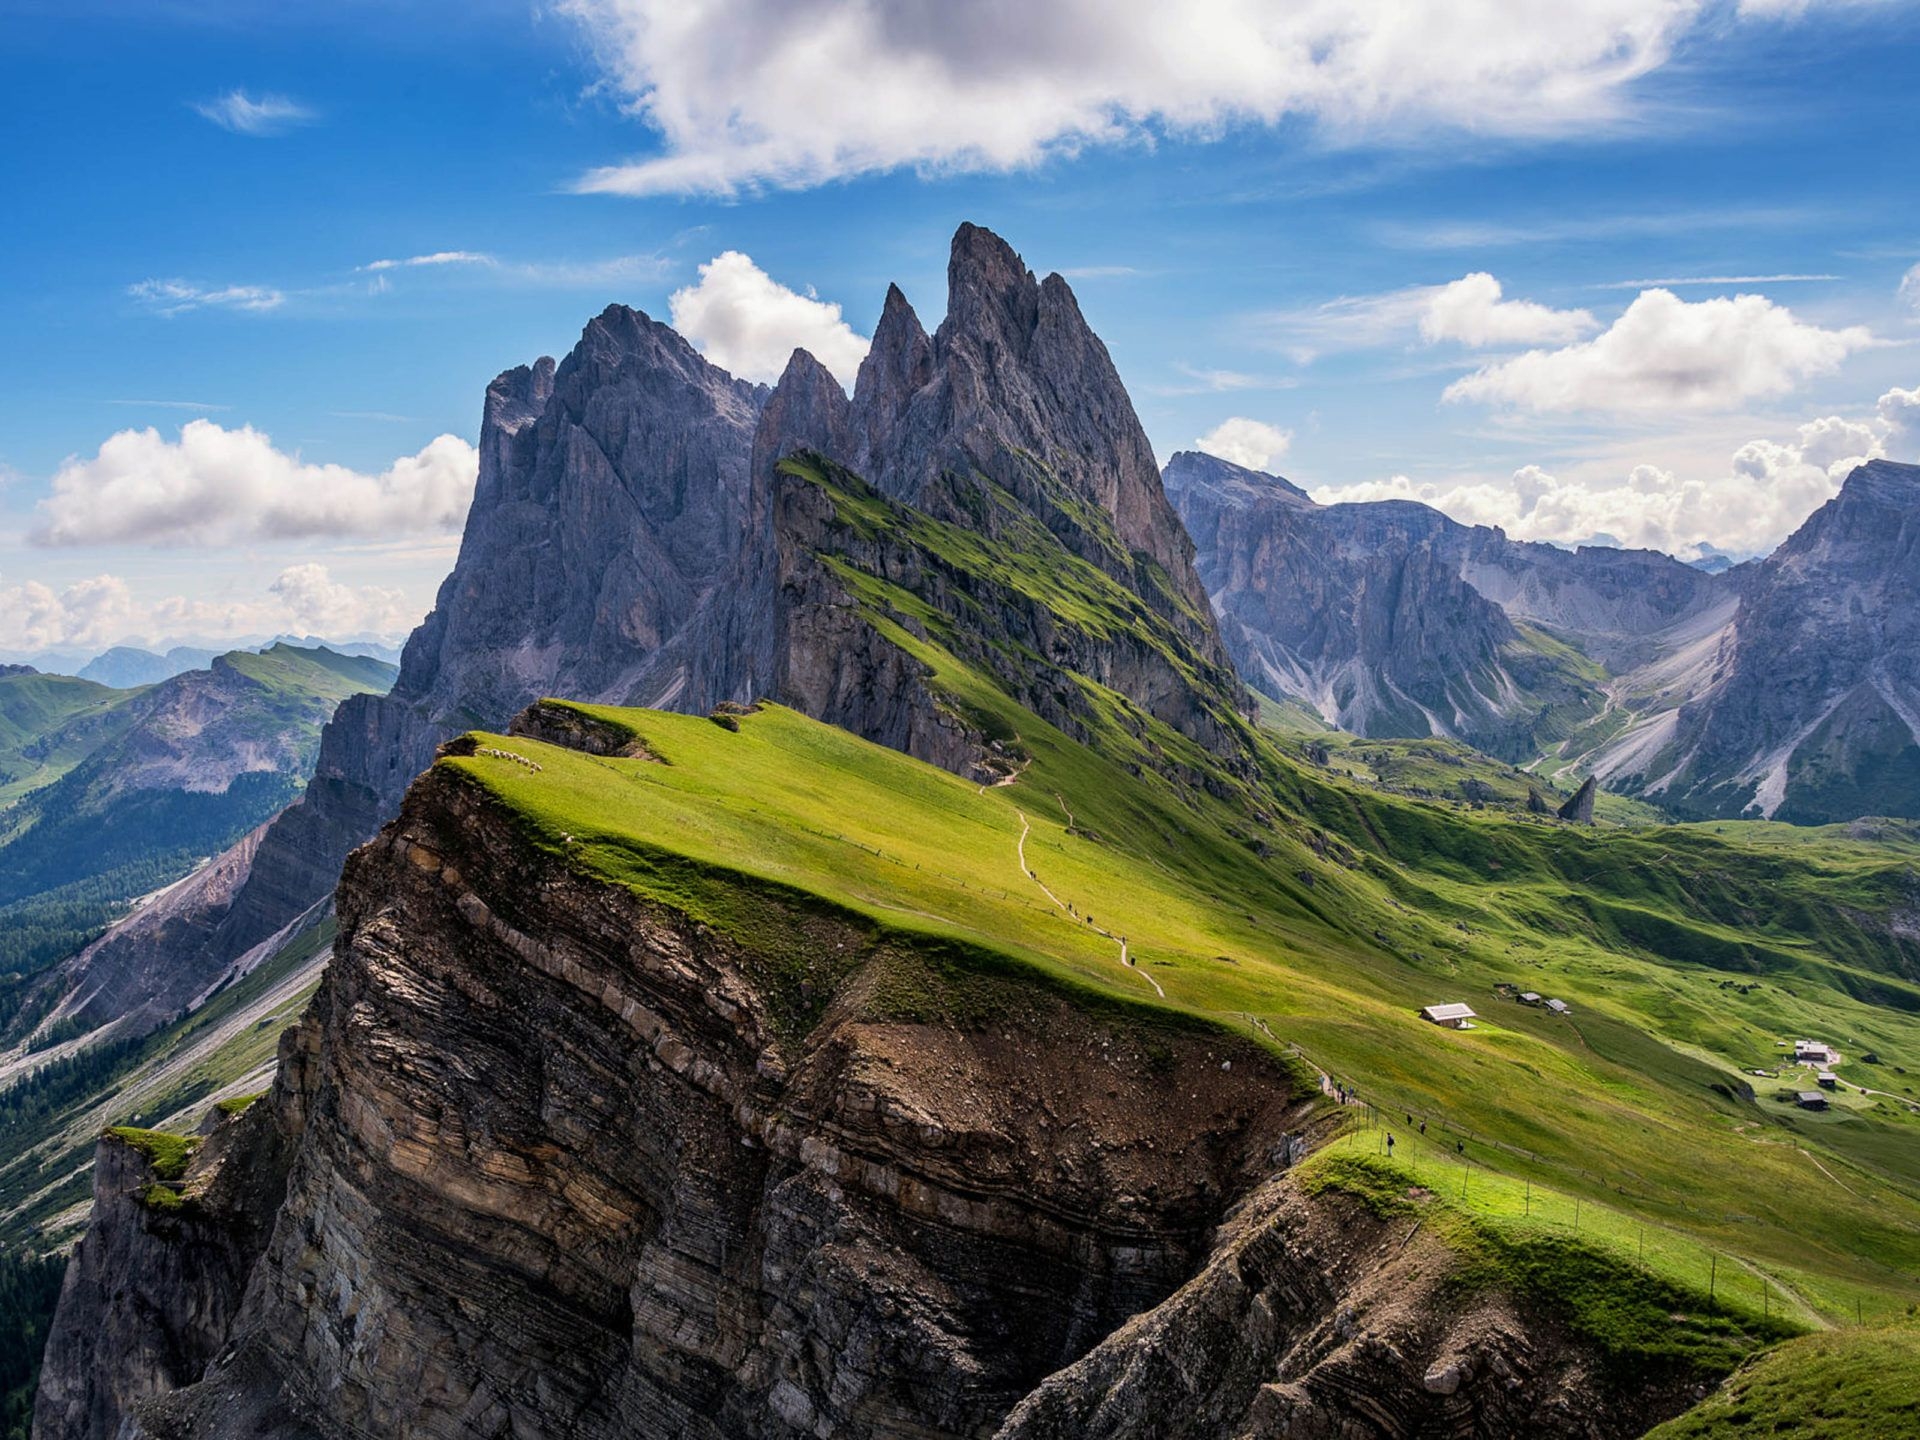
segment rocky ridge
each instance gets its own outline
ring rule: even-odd
[[[227,1239],[194,1274],[195,1234],[134,1210],[147,1175],[113,1160],[98,1179],[100,1226],[83,1248],[53,1342],[35,1437],[544,1436],[802,1437],[1343,1435],[1347,1433],[1628,1436],[1683,1398],[1611,1375],[1585,1345],[1498,1293],[1440,1308],[1454,1258],[1347,1196],[1297,1186],[1285,1171],[1312,1116],[1318,1087],[1243,1038],[1142,1012],[1092,1011],[1012,976],[959,998],[939,960],[799,896],[765,897],[744,930],[721,931],[580,872],[457,771],[438,766],[415,785],[398,819],[351,861],[339,895],[340,942],[319,998],[287,1040],[275,1093],[202,1147],[180,1185],[189,1214]],[[779,999],[758,934],[801,938],[813,1001],[801,1012]],[[605,750],[609,734],[539,709],[515,727]],[[106,1268],[173,1280],[167,1304],[148,1304],[104,1281]],[[242,1166],[253,1188],[235,1197],[220,1188]],[[254,1222],[263,1198],[279,1202],[270,1233]],[[927,1007],[980,1016],[958,1024],[917,1014]]]
[[[472,726],[498,726],[542,695],[704,712],[718,703],[780,697],[827,721],[962,772],[987,764],[991,746],[940,698],[914,689],[915,663],[853,622],[853,607],[796,536],[818,529],[817,503],[779,496],[795,483],[774,467],[802,447],[847,466],[891,495],[966,527],[1039,519],[1059,544],[1138,596],[1204,673],[1205,704],[1189,704],[1187,683],[1158,685],[1158,717],[1218,746],[1222,718],[1244,705],[1146,440],[1109,358],[1058,275],[1038,282],[1002,239],[966,225],[953,240],[947,319],[929,339],[902,294],[893,288],[851,401],[813,357],[800,354],[775,392],[737,380],[710,364],[670,328],[622,305],[607,308],[566,358],[505,371],[486,392],[476,493],[458,558],[428,618],[409,640],[391,693],[348,700],[325,732],[313,783],[261,840],[244,884],[215,896],[180,929],[186,948],[155,948],[136,936],[143,964],[209,982],[329,893],[349,849],[371,836],[442,741]]]
[[[1175,456],[1166,470],[1168,490],[1197,541],[1200,567],[1236,662],[1252,684],[1278,699],[1298,699],[1333,724],[1367,737],[1448,735],[1512,762],[1550,758],[1550,769],[1580,764],[1637,687],[1630,677],[1717,632],[1731,616],[1735,578],[1708,575],[1655,552],[1514,542],[1495,528],[1463,526],[1428,506],[1405,500],[1320,506],[1290,483],[1189,451]],[[1672,675],[1644,703],[1672,708],[1674,687],[1699,681]]]
[[[1752,815],[1813,824],[1852,820],[1864,815],[1920,816],[1920,530],[1920,466],[1874,460],[1850,473],[1840,492],[1766,559],[1746,569],[1732,622],[1714,648],[1711,684],[1614,766],[1615,782],[1633,785],[1689,818]]]

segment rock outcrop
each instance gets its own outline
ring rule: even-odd
[[[1230,1035],[1085,1011],[1047,989],[1006,981],[985,1024],[958,1027],[908,1020],[889,1009],[883,977],[938,995],[938,968],[830,912],[797,907],[765,918],[813,956],[814,1013],[796,1015],[769,990],[768,958],[702,924],[580,875],[526,840],[479,790],[438,769],[417,784],[398,821],[351,862],[338,899],[342,936],[322,991],[292,1048],[315,1059],[286,1068],[274,1103],[299,1141],[278,1220],[226,1343],[197,1385],[141,1407],[143,1435],[766,1436],[981,1435],[1046,1376],[1173,1291],[1198,1266],[1223,1206],[1266,1170],[1304,1102],[1288,1072]],[[75,1388],[64,1361],[53,1394]]]
[[[1580,728],[1612,708],[1626,708],[1636,685],[1611,680],[1670,659],[1726,623],[1732,609],[1733,578],[1712,576],[1659,553],[1586,546],[1575,551],[1511,540],[1497,528],[1463,526],[1430,507],[1406,500],[1322,506],[1284,480],[1189,451],[1175,456],[1166,470],[1168,490],[1197,542],[1199,567],[1234,658],[1249,683],[1278,699],[1299,700],[1331,723],[1367,737],[1449,735],[1513,762],[1551,756],[1559,768],[1588,758]],[[1670,710],[1685,696],[1688,675],[1664,674],[1645,704]]]
[[[34,1413],[35,1440],[82,1440],[115,1436],[138,1403],[193,1383],[226,1342],[250,1274],[262,1253],[283,1195],[289,1136],[280,1127],[286,1115],[261,1102],[235,1117],[214,1109],[182,1178],[163,1180],[143,1147],[110,1131],[100,1142],[93,1169],[94,1219],[69,1264],[55,1324],[49,1336]]]
[[[1589,824],[1593,823],[1598,784],[1594,776],[1588,776],[1573,796],[1560,807],[1557,813],[1559,819],[1578,824]]]
[[[1920,816],[1920,466],[1875,460],[1852,471],[1838,495],[1809,518],[1777,551],[1742,572],[1738,612],[1714,652],[1712,686],[1673,716],[1659,746],[1644,745],[1636,756],[1630,782],[1685,816],[1707,818],[1750,814],[1804,823],[1844,822],[1864,815]]]

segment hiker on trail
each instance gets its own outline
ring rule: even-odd
[[[1389,1132],[1386,1137],[1386,1151],[1389,1158],[1391,1158],[1395,1143],[1394,1136]]]
[[[1423,1136],[1425,1135],[1427,1128],[1427,1123],[1423,1120],[1419,1125],[1419,1134]]]
[[[1464,1141],[1456,1141],[1456,1147],[1457,1153],[1464,1155]]]

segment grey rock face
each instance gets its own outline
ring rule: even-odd
[[[1646,759],[1635,781],[1684,814],[1706,817],[1752,813],[1805,823],[1840,821],[1867,815],[1920,816],[1920,467],[1876,460],[1853,471],[1840,492],[1765,560],[1744,569],[1737,614],[1714,659],[1714,682],[1706,694],[1677,714],[1669,743]]]
[[[1056,273],[1039,282],[1005,241],[978,226],[962,225],[951,246],[948,315],[930,342],[900,292],[890,291],[871,353],[861,368],[853,403],[854,452],[831,455],[888,494],[956,523],[977,524],[983,509],[973,494],[984,482],[1010,491],[1072,550],[1180,621],[1193,642],[1223,660],[1194,567],[1192,544],[1168,501],[1152,451],[1106,349],[1087,324],[1066,281]]]
[[[316,1058],[288,1069],[276,1099],[301,1137],[278,1221],[224,1349],[198,1385],[143,1406],[139,1435],[633,1436],[711,1440],[982,1435],[1042,1378],[1172,1290],[1197,1262],[1219,1209],[1296,1113],[1288,1079],[1250,1044],[1093,1016],[1050,998],[978,1032],[868,1017],[852,992],[802,1038],[783,1032],[736,942],[542,857],[474,791],[439,770],[417,784],[397,822],[351,860],[341,893],[338,955],[295,1047]],[[819,915],[793,914],[810,954],[862,956],[871,938]]]
[[[1555,746],[1609,704],[1605,680],[1565,648],[1569,643],[1594,661],[1626,669],[1667,654],[1679,629],[1710,611],[1726,587],[1717,579],[1655,552],[1582,548],[1576,552],[1510,540],[1496,528],[1463,526],[1427,506],[1401,500],[1322,507],[1286,481],[1192,452],[1175,455],[1166,472],[1168,490],[1196,540],[1199,567],[1235,659],[1249,682],[1277,698],[1300,700],[1340,727],[1368,736],[1451,735],[1509,760],[1530,759]]]
[[[1598,781],[1589,775],[1574,795],[1558,809],[1558,818],[1577,824],[1592,824],[1593,820]]]
[[[94,1220],[69,1265],[55,1324],[50,1334],[34,1411],[34,1440],[86,1440],[114,1436],[137,1403],[193,1382],[226,1341],[251,1270],[262,1252],[284,1189],[287,1147],[274,1107],[259,1102],[238,1118],[213,1116],[178,1193],[185,1198],[165,1207],[149,1198],[158,1183],[149,1161],[136,1147],[110,1134],[100,1140],[94,1167]]]

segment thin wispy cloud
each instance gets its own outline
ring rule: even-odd
[[[1071,280],[1138,277],[1145,273],[1137,267],[1117,264],[1068,267],[1057,271],[1062,277]]]
[[[147,279],[128,286],[129,296],[158,314],[171,316],[201,309],[211,309],[258,313],[276,309],[285,303],[285,293],[277,288],[257,285],[208,286],[177,279]]]
[[[357,267],[360,272],[379,272],[409,268],[453,266],[477,266],[494,267],[499,263],[494,257],[485,253],[465,250],[450,250],[399,258],[382,258]]]
[[[1383,223],[1372,230],[1376,240],[1395,249],[1482,249],[1512,246],[1582,242],[1604,242],[1715,230],[1759,230],[1799,228],[1829,220],[1827,213],[1810,208],[1774,207],[1714,210],[1635,212],[1508,221],[1446,220]]]
[[[1296,388],[1299,382],[1296,378],[1266,375],[1223,369],[1196,366],[1178,361],[1173,368],[1191,383],[1153,386],[1153,393],[1166,396],[1182,396],[1202,394],[1285,389]]]
[[[1776,274],[1757,274],[1646,278],[1597,283],[1588,288],[1607,290],[1632,290],[1694,286],[1712,286],[1821,282],[1840,280],[1841,276],[1829,273],[1780,273]]]
[[[330,417],[392,423],[416,423],[421,417],[374,410],[327,411]]]
[[[569,288],[655,281],[667,276],[672,263],[661,255],[652,253],[619,255],[587,260],[510,261],[480,250],[453,249],[404,257],[380,258],[356,267],[356,273],[374,274],[380,282],[401,272],[481,272],[496,282]]]
[[[177,400],[114,398],[104,402],[116,406],[146,408],[162,408],[201,411],[222,411],[231,409],[231,405],[208,402]]]
[[[192,108],[204,118],[233,133],[259,138],[276,136],[318,119],[316,111],[283,95],[264,94],[256,98],[235,88],[212,100],[193,103]]]

